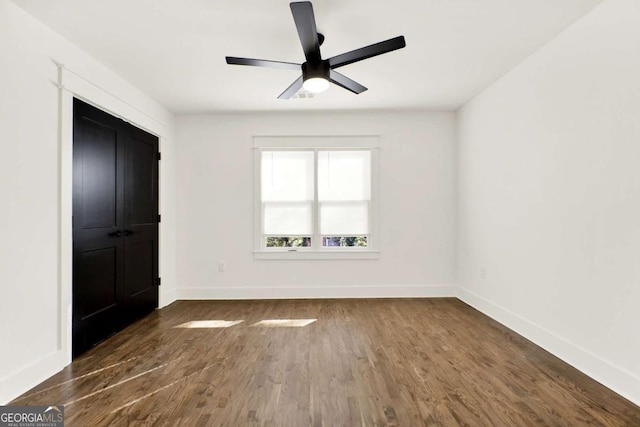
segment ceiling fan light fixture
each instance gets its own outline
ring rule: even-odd
[[[329,76],[330,72],[330,68],[328,62],[320,59],[317,59],[312,61],[308,61],[302,64],[303,84],[303,88],[307,91],[313,93],[320,93],[325,91],[329,88],[330,84]]]
[[[320,93],[325,91],[330,87],[330,82],[326,78],[322,77],[312,77],[305,80],[304,79],[303,88],[306,90],[313,93]]]

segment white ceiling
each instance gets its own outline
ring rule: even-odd
[[[300,74],[289,70],[226,65],[224,56],[233,56],[301,62],[304,58],[287,0],[13,0],[21,7],[99,60],[175,113],[278,110],[409,109],[455,110],[507,72],[603,0],[317,0],[313,2],[318,30],[327,37],[321,49],[325,58],[400,35],[406,38],[407,48],[340,68],[340,72],[370,88],[362,94],[355,95],[336,86],[312,99],[279,100],[275,98]]]

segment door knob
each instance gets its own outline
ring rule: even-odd
[[[118,230],[117,231],[109,233],[108,234],[109,237],[121,237],[121,232],[122,231]]]

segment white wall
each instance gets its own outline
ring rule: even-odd
[[[161,271],[164,277],[161,298],[163,304],[170,302],[175,292],[175,221],[174,178],[173,115],[100,64],[7,0],[0,0],[0,51],[3,55],[0,70],[0,194],[2,199],[0,214],[0,404],[5,403],[62,368],[69,360],[68,334],[70,325],[67,313],[71,289],[71,232],[70,227],[71,205],[71,106],[72,92],[159,135],[164,155],[161,168],[161,210],[164,216],[161,231]],[[60,94],[56,86],[58,71],[53,60],[64,63],[72,72],[65,71],[63,78],[67,90]]]
[[[636,0],[608,0],[464,107],[459,114],[459,278],[463,299],[506,324],[624,396],[640,404],[640,3]]]
[[[455,113],[406,112],[396,113],[238,114],[178,117],[176,138],[181,142],[178,157],[178,297],[183,298],[256,298],[454,295],[454,254],[455,190],[454,177]],[[377,260],[253,260],[253,135],[380,135],[380,211],[381,257]],[[226,262],[226,271],[221,273],[217,269],[217,261]]]

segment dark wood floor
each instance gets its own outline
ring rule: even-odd
[[[11,403],[16,404],[64,404],[67,426],[136,425],[197,426],[233,426],[256,425],[283,426],[420,426],[640,426],[640,409],[543,350],[456,299],[417,299],[405,300],[189,301],[178,302],[145,318],[78,358],[72,365]],[[199,320],[244,321],[226,328],[175,328],[186,322]],[[304,326],[252,326],[257,322],[272,319],[318,319]]]

